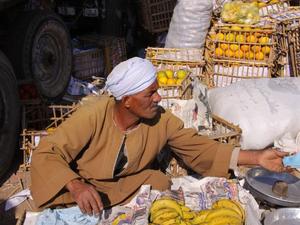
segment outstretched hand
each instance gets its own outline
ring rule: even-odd
[[[284,152],[283,152],[273,149],[269,148],[260,152],[259,156],[258,157],[258,164],[266,169],[276,172],[289,172],[291,169],[287,167],[284,167],[282,160],[284,159],[282,158],[286,156],[290,153]]]
[[[90,216],[95,215],[100,215],[101,210],[103,209],[103,204],[102,202],[99,194],[93,186],[89,184],[87,184],[79,180],[76,179],[71,181],[66,185],[66,188],[70,191],[71,195],[75,201],[78,205],[82,213],[90,215]]]

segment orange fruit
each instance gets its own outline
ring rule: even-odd
[[[245,58],[249,59],[250,60],[254,59],[254,53],[251,51],[249,51],[245,53]]]
[[[218,47],[218,48],[215,49],[215,56],[217,57],[221,57],[223,54],[223,50],[222,49]]]
[[[241,43],[245,42],[245,36],[241,34],[237,35],[236,36],[236,42]]]
[[[259,53],[258,51],[255,55],[255,59],[258,60],[263,60],[264,58],[264,54],[263,53],[259,51]]]
[[[250,50],[250,49],[249,45],[241,45],[241,47],[240,47],[243,52],[246,52]]]
[[[167,80],[167,85],[176,85],[176,79],[171,78]]]
[[[248,43],[256,43],[257,41],[257,37],[254,35],[249,35],[246,39]]]
[[[263,46],[265,47],[262,47],[261,51],[265,54],[269,54],[271,50],[272,49],[268,46]]]
[[[228,33],[225,38],[226,41],[230,42],[234,42],[235,40],[235,35],[232,33]]]
[[[230,49],[235,52],[236,51],[239,49],[239,45],[235,44],[230,44]]]
[[[228,44],[222,43],[221,42],[220,47],[222,50],[227,50],[228,48]]]
[[[240,59],[244,57],[244,52],[241,50],[237,50],[234,54],[235,58],[236,58]]]
[[[252,45],[251,50],[254,52],[259,52],[261,50],[261,46],[255,46],[257,45],[253,46]]]
[[[264,44],[269,43],[269,39],[270,41],[269,37],[264,36],[259,38],[259,43]]]
[[[226,50],[225,53],[226,57],[229,57],[230,58],[234,56],[234,52],[230,49]]]

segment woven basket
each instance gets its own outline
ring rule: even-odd
[[[273,1],[273,4],[272,1],[265,6],[261,7],[260,6],[259,13],[262,18],[263,17],[267,17],[273,14],[276,14],[282,12],[287,11],[290,4],[289,5],[289,0],[279,0],[277,1]]]
[[[278,42],[276,32],[276,24],[272,24],[271,22],[267,22],[270,24],[265,24],[262,26],[254,26],[235,24],[215,24],[212,28],[209,34],[206,45],[206,51],[208,51],[211,58],[216,59],[226,60],[243,61],[251,61],[268,64],[273,63],[274,60],[277,53],[276,47]]]
[[[139,20],[141,24],[144,29],[151,33],[158,33],[163,32],[168,30],[169,26],[177,0],[137,0],[138,11],[140,20]]]
[[[102,50],[97,48],[91,48],[93,49],[89,49],[77,52],[78,53],[73,54],[73,68],[72,75],[77,78],[82,80],[86,80],[91,78],[93,76],[102,76],[104,71],[104,59]]]
[[[203,70],[205,63],[203,55],[204,50],[202,49],[190,48],[175,49],[177,48],[158,48],[148,47],[146,50],[146,58],[151,61],[154,66],[165,65],[172,65],[176,66],[187,67],[189,68],[191,72],[191,76],[194,76],[203,77]]]
[[[289,62],[291,66],[291,76],[300,76],[300,7],[290,7],[288,11],[272,16],[272,19],[277,22],[278,26],[279,44],[281,51],[281,55],[284,57],[289,56]]]
[[[232,145],[235,147],[239,147],[240,145],[240,139],[242,131],[239,127],[215,115],[212,115],[213,123],[213,128],[209,135],[208,136],[209,138],[217,141],[223,143],[227,143]],[[167,161],[166,161],[168,164],[166,170],[167,175],[171,177],[176,177],[188,175],[190,170],[184,164],[181,160],[177,158],[174,154],[170,153],[171,154],[167,156]]]

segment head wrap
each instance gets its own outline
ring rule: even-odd
[[[156,77],[156,72],[155,68],[150,61],[138,57],[134,57],[122,62],[116,66],[108,76],[107,79],[105,89],[107,90],[118,100],[123,99],[121,97],[135,94],[144,90],[151,85],[155,81]]]

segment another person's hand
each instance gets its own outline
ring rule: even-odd
[[[258,164],[268,170],[276,172],[289,172],[290,168],[288,168],[284,166],[282,160],[284,159],[282,158],[286,156],[290,153],[283,152],[273,149],[269,148],[262,151],[260,153],[258,157]]]
[[[103,204],[102,202],[99,194],[93,186],[89,184],[87,184],[77,179],[70,181],[66,186],[66,188],[70,191],[71,195],[78,205],[82,213],[90,215],[90,216],[95,215],[100,215],[100,213],[103,208]]]

